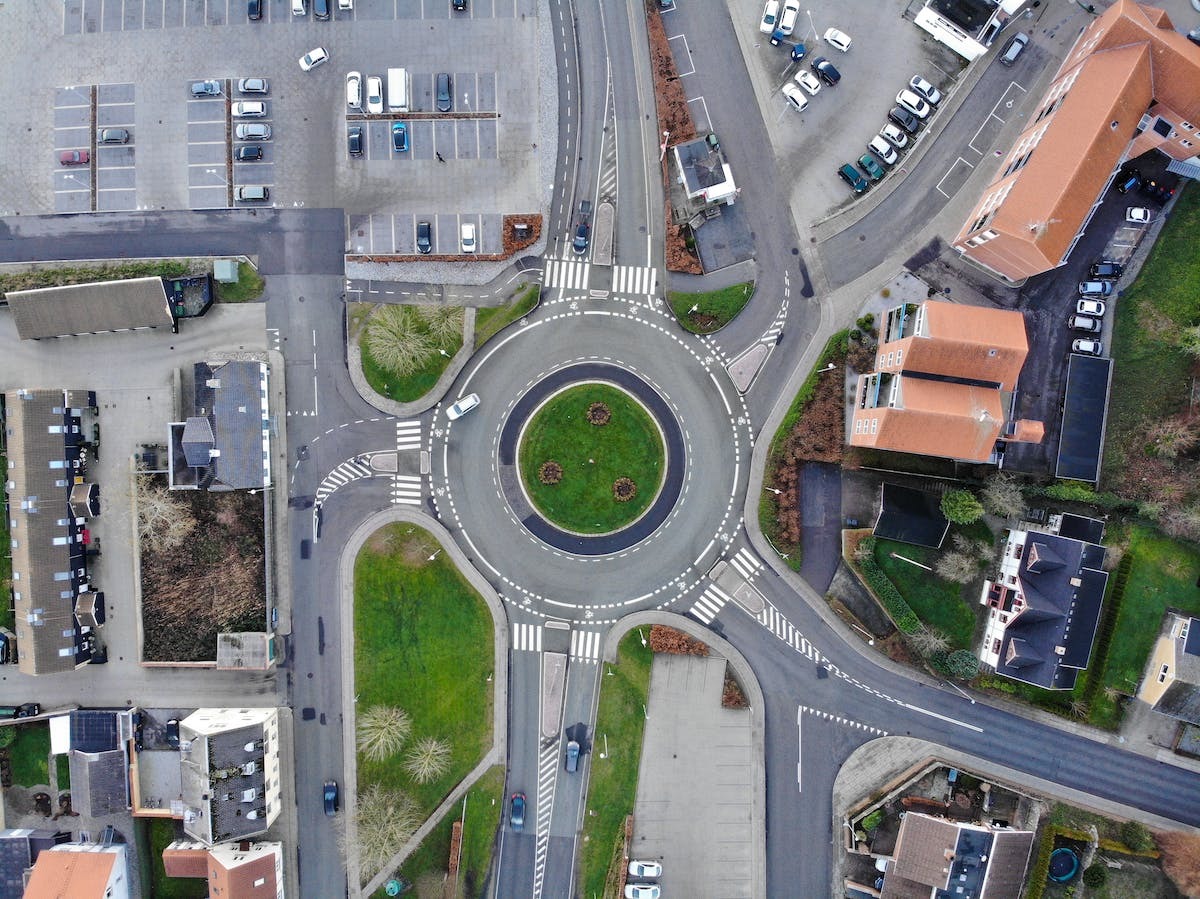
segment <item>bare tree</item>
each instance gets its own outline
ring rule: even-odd
[[[1200,441],[1200,430],[1195,422],[1182,415],[1179,415],[1160,420],[1151,426],[1147,435],[1149,446],[1152,452],[1160,457],[1173,459],[1193,449]]]
[[[1020,484],[1012,475],[1005,473],[996,473],[988,482],[981,494],[982,503],[989,512],[1007,518],[1017,517],[1024,511],[1025,503]]]
[[[347,834],[343,831],[339,836],[339,843],[344,856],[353,850],[357,852],[361,873],[365,881],[377,874],[397,851],[410,839],[420,825],[421,816],[414,802],[407,794],[385,789],[378,784],[372,784],[358,796],[356,817],[357,843],[353,848],[347,845]]]
[[[368,707],[357,716],[356,731],[358,747],[365,757],[373,761],[379,761],[396,754],[402,747],[408,738],[412,725],[410,716],[401,708],[385,705],[374,705]]]
[[[433,737],[425,737],[418,741],[409,752],[404,764],[405,769],[419,784],[429,783],[445,774],[449,765],[450,748],[447,744]]]
[[[173,497],[169,491],[150,476],[136,477],[136,497],[138,533],[142,546],[149,549],[168,550],[180,545],[195,529],[196,521],[190,507]]]
[[[438,305],[422,305],[417,308],[420,317],[423,321],[430,337],[436,344],[444,344],[449,343],[456,338],[461,338],[463,330],[464,313],[462,307]]]
[[[407,376],[418,370],[437,349],[413,307],[397,305],[386,305],[373,314],[367,325],[364,337],[368,351],[379,365],[398,376]]]
[[[1089,713],[1089,707],[1087,703],[1080,699],[1075,699],[1070,704],[1069,709],[1072,716],[1078,719],[1085,719]]]
[[[1200,505],[1194,505],[1187,507],[1173,507],[1164,512],[1160,520],[1160,526],[1166,535],[1179,539],[1194,541],[1200,540]]]
[[[935,652],[947,650],[950,644],[946,635],[939,630],[923,626],[918,630],[908,636],[909,641],[914,648],[924,656],[928,656]]]
[[[953,551],[942,554],[934,565],[935,573],[945,580],[963,584],[969,583],[979,575],[981,569],[980,560],[975,556],[965,552]]]

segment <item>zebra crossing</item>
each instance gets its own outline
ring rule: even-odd
[[[342,462],[326,475],[317,489],[315,496],[315,505],[319,506],[335,491],[342,486],[352,481],[372,477],[372,473],[366,456],[358,456]]]
[[[657,284],[657,273],[654,267],[616,265],[613,270],[612,293],[619,295],[653,295]]]
[[[730,562],[740,575],[747,580],[752,579],[762,567],[762,563],[759,559],[755,557],[751,551],[743,546],[730,560]]]
[[[798,652],[815,662],[821,661],[822,655],[773,604],[768,603],[761,613],[755,616],[757,621]]]
[[[420,506],[422,501],[422,479],[418,476],[394,475],[391,493],[393,504]]]
[[[690,609],[690,613],[702,623],[706,625],[710,624],[723,607],[731,598],[714,584],[709,584],[705,589],[700,597]]]
[[[398,450],[420,449],[421,444],[421,422],[418,420],[402,421],[397,420],[396,425],[396,445]]]
[[[578,290],[586,289],[591,265],[587,261],[572,259],[558,259],[547,257],[545,261],[545,269],[543,283],[545,287]]]
[[[529,623],[517,622],[512,625],[512,645],[514,650],[540,652],[542,648],[542,625]]]
[[[601,647],[601,633],[595,631],[571,630],[571,646],[570,653],[571,657],[587,662],[599,662]]]
[[[530,805],[534,807],[536,840],[533,896],[537,899],[541,898],[544,881],[550,831],[551,816],[555,794],[555,788],[558,772],[561,768],[560,755],[561,749],[557,739],[541,746],[538,759],[538,775],[536,796],[531,804],[527,796],[527,819]]]

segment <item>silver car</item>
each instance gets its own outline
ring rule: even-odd
[[[458,420],[471,411],[480,405],[480,398],[478,394],[473,393],[452,404],[447,410],[447,418],[452,421]]]

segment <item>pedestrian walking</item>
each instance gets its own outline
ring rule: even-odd
[[[436,152],[435,154],[437,161],[442,162],[440,163],[445,163],[445,160],[440,153],[441,152]]]

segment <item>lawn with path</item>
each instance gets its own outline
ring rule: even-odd
[[[474,348],[478,350],[492,337],[508,325],[520,319],[537,307],[540,296],[540,284],[530,284],[519,290],[509,302],[500,307],[480,307],[475,312]]]
[[[571,387],[552,397],[536,411],[525,427],[518,451],[518,463],[525,488],[535,507],[547,520],[571,532],[586,534],[608,533],[630,524],[649,508],[662,484],[665,468],[665,449],[661,433],[649,413],[629,394],[608,384],[592,383]],[[614,499],[614,483],[621,478],[629,478],[636,486],[635,496],[624,502]],[[612,414],[606,424],[596,425],[588,421],[589,409],[595,403],[603,403]],[[542,464],[555,461],[561,468],[561,480],[553,484],[542,483]]]
[[[361,550],[355,564],[355,687],[358,713],[374,705],[398,706],[411,716],[412,728],[406,747],[385,760],[371,761],[358,754],[358,787],[360,792],[373,783],[408,794],[426,817],[491,747],[492,731],[493,622],[487,606],[427,531],[406,523],[392,523],[375,532]],[[402,767],[407,749],[427,736],[443,741],[451,748],[446,773],[428,783],[418,784]]]
[[[932,568],[942,551],[877,538],[875,549],[875,557],[878,564],[922,622],[928,627],[941,632],[950,640],[951,649],[970,649],[977,618],[967,594],[977,587],[976,583],[965,585],[942,579],[932,572],[894,556],[894,554]]]
[[[13,784],[17,786],[32,787],[43,785],[50,786],[49,777],[50,737],[48,724],[44,721],[34,723],[15,725],[16,734],[9,751]]]

